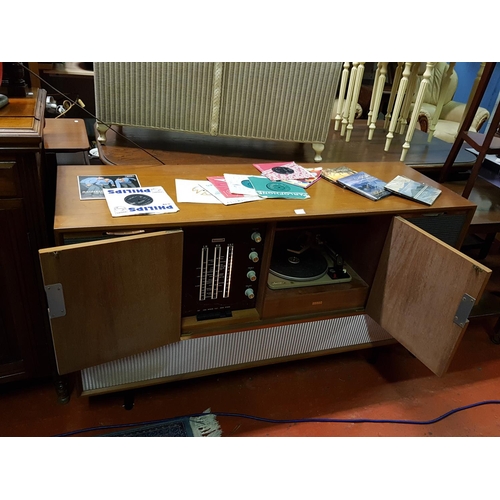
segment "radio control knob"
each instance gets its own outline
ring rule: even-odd
[[[253,289],[249,288],[245,290],[245,294],[249,299],[253,299],[255,296]]]
[[[249,254],[249,259],[253,262],[255,263],[259,261],[259,256],[257,252],[254,251]]]
[[[251,239],[257,243],[260,243],[262,240],[261,234],[259,232],[255,232],[251,234]]]
[[[252,270],[247,273],[247,278],[251,281],[256,281],[257,277],[256,272]]]

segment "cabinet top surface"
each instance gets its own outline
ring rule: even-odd
[[[58,173],[54,230],[59,233],[99,230],[124,230],[134,228],[141,229],[216,224],[287,221],[306,219],[315,219],[373,215],[434,213],[446,210],[461,210],[472,211],[476,208],[473,203],[400,162],[373,163],[353,163],[354,170],[366,172],[388,182],[399,174],[440,188],[442,193],[431,207],[393,195],[378,201],[374,201],[321,179],[306,190],[311,198],[304,200],[269,199],[228,206],[216,204],[178,203],[174,179],[204,180],[208,177],[228,173],[250,175],[259,175],[258,170],[251,164],[246,165],[222,164],[218,165],[119,166],[58,166]],[[105,200],[79,200],[78,176],[100,176],[136,174],[142,187],[162,186],[179,208],[179,212],[162,215],[144,215],[120,217],[112,217]],[[327,163],[319,165],[325,169],[340,166],[347,163]]]
[[[44,119],[44,110],[46,91],[39,89],[33,89],[33,95],[25,97],[9,97],[9,103],[0,110],[0,144],[5,144],[21,138],[25,140],[36,139],[40,139],[43,127]]]

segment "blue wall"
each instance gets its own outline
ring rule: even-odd
[[[471,88],[480,66],[480,62],[457,62],[455,67],[458,77],[458,86],[454,98],[455,101],[466,103],[469,97]],[[492,115],[500,90],[500,64],[497,64],[489,83],[486,91],[481,102],[481,107],[486,108]],[[485,126],[480,130],[484,133]]]

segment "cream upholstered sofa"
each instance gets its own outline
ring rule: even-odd
[[[310,143],[315,151],[315,161],[321,161],[321,153],[327,138],[342,66],[341,62],[225,62],[221,63],[213,62],[95,62],[94,73],[98,135],[97,140],[104,144],[108,125],[123,125],[231,137]]]
[[[446,142],[453,143],[458,132],[460,124],[466,108],[466,104],[452,100],[458,85],[458,78],[457,74],[454,70],[444,97],[444,103],[436,125],[434,136]],[[418,116],[418,124],[421,131],[429,132],[429,126],[435,113],[438,103],[444,78],[449,67],[448,63],[440,62],[436,65],[425,94],[423,103]],[[481,127],[489,118],[489,112],[485,108],[479,107],[469,130],[473,132],[478,132]]]

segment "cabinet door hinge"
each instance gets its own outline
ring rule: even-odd
[[[454,323],[463,328],[475,303],[475,298],[467,294],[464,294],[460,302],[455,315],[454,319]]]
[[[48,306],[49,318],[56,318],[61,317],[66,315],[64,296],[62,284],[56,283],[57,284],[46,285],[45,290],[47,298]]]

